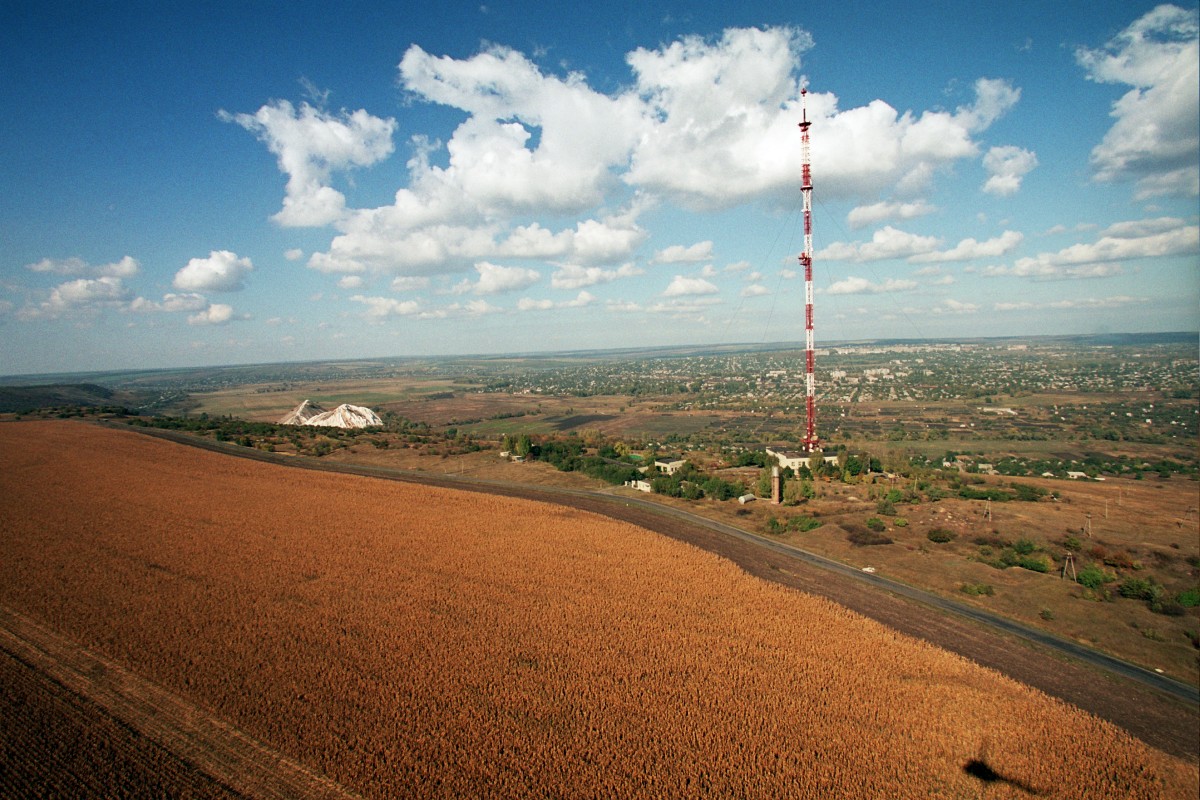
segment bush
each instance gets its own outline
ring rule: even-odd
[[[746,488],[745,485],[732,483],[716,477],[712,477],[701,483],[701,487],[706,495],[718,500],[729,500],[739,496],[745,492]]]
[[[907,519],[902,517],[896,517],[892,523],[897,527],[907,527],[908,523]]]
[[[1131,554],[1126,551],[1111,552],[1104,560],[1107,565],[1120,569],[1133,569],[1137,566]]]
[[[787,526],[789,530],[803,532],[807,532],[815,529],[823,525],[820,521],[810,516],[802,516],[804,515],[790,519]]]
[[[1008,493],[1000,489],[993,488],[985,489],[972,489],[968,487],[963,487],[958,491],[959,496],[964,499],[990,500],[997,502],[1005,502],[1013,499],[1014,495]]]
[[[1032,540],[1025,538],[1021,538],[1013,545],[1013,549],[1020,555],[1029,555],[1038,549],[1036,544]]]
[[[1117,579],[1114,575],[1093,564],[1090,564],[1078,573],[1078,582],[1087,588],[1094,590],[1100,589],[1103,585]]]
[[[1020,501],[1032,502],[1036,502],[1046,495],[1046,490],[1039,487],[1024,484],[1012,483],[1011,485],[1016,493],[1016,499]]]
[[[1185,608],[1192,608],[1200,605],[1200,588],[1194,588],[1185,591],[1176,596],[1176,600],[1178,604]]]
[[[983,547],[988,547],[1000,549],[1009,547],[1012,545],[1008,540],[994,534],[990,536],[977,536],[972,540],[974,544]]]
[[[964,583],[960,588],[962,592],[972,596],[994,596],[994,590],[990,584],[982,583]]]
[[[878,502],[877,507],[877,512],[880,514],[890,516],[895,516],[896,512],[895,506],[893,502],[885,499]]]
[[[871,517],[866,520],[866,526],[871,530],[877,532],[883,531],[886,527],[884,522],[877,517]]]
[[[1054,612],[1048,608],[1044,608],[1040,611],[1039,615],[1043,620],[1050,621],[1055,618]]]
[[[1165,601],[1158,601],[1152,602],[1150,607],[1152,612],[1168,616],[1185,616],[1186,610],[1180,603],[1170,600]]]
[[[1152,580],[1146,578],[1130,577],[1122,581],[1118,587],[1118,592],[1122,597],[1149,601],[1154,599],[1161,590]]]
[[[940,543],[947,543],[952,541],[957,537],[954,532],[947,529],[938,527],[932,529],[927,533],[927,537],[931,542]]]
[[[1022,568],[1039,573],[1047,573],[1051,571],[1053,564],[1047,555],[1038,555],[1036,556],[1023,556],[1018,560],[1016,565]]]
[[[848,534],[847,538],[854,546],[866,546],[885,545],[893,543],[892,539],[880,533],[869,530],[854,530]]]

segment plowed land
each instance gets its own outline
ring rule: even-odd
[[[0,603],[354,792],[373,797],[693,797],[1195,797],[1197,768],[1158,752],[1100,720],[940,649],[897,633],[832,603],[756,579],[715,556],[627,524],[553,505],[256,463],[72,422],[0,424]],[[64,701],[61,685],[49,702],[4,704],[3,731],[21,724],[20,715]],[[72,737],[70,720],[45,712],[47,736]],[[141,780],[109,765],[96,782]],[[34,776],[18,793],[37,793],[50,778]]]

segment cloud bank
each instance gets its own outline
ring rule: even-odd
[[[538,261],[557,265],[555,287],[570,290],[606,280],[618,266],[636,261],[648,235],[640,220],[647,210],[668,204],[693,209],[720,209],[746,203],[775,204],[794,197],[801,156],[795,129],[801,106],[801,57],[814,44],[808,32],[787,27],[731,28],[716,37],[687,36],[656,48],[639,48],[626,56],[631,83],[607,94],[592,87],[583,73],[551,74],[511,47],[491,46],[467,59],[434,55],[415,45],[407,48],[396,70],[408,102],[438,105],[466,115],[444,143],[419,135],[410,139],[406,181],[387,206],[351,209],[332,182],[336,172],[372,164],[390,155],[396,122],[361,110],[334,113],[274,100],[252,114],[221,114],[266,142],[287,179],[280,225],[333,226],[337,232],[326,250],[310,253],[307,266],[336,275],[382,274],[395,278],[463,273],[484,262]],[[978,137],[1018,102],[1021,91],[1002,79],[980,78],[973,86],[973,100],[951,111],[899,112],[881,100],[842,111],[832,93],[809,93],[808,115],[824,132],[813,144],[823,190],[831,198],[914,193],[958,161],[980,157]],[[1010,192],[1032,165],[1032,153],[998,146],[990,151],[995,192]],[[893,216],[907,220],[933,210],[923,199],[867,204],[853,216],[856,225]],[[647,261],[665,264],[710,260],[712,242],[666,246]]]

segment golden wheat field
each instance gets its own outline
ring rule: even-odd
[[[367,797],[718,797],[809,798],[1196,797],[1198,768],[1147,747],[1111,725],[1015,682],[819,599],[757,580],[717,557],[629,525],[552,505],[250,462],[76,421],[0,423],[0,604],[114,661],[306,766]]]

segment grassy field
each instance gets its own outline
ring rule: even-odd
[[[814,515],[824,524],[812,531],[781,534],[782,540],[858,567],[873,567],[881,574],[967,602],[1081,642],[1194,684],[1200,680],[1196,633],[1200,628],[1200,609],[1190,607],[1179,616],[1154,613],[1146,602],[1120,596],[1118,589],[1124,579],[1147,579],[1162,587],[1170,598],[1197,586],[1200,545],[1195,509],[1196,483],[1178,478],[1167,481],[1070,482],[1032,479],[1020,480],[1059,493],[1059,501],[989,503],[950,497],[934,503],[895,503],[894,514],[880,514],[877,499],[891,484],[857,485],[821,484],[817,498],[803,506],[786,509],[758,503],[748,510],[715,503],[704,504],[724,520],[765,531],[768,518]],[[1096,593],[1062,577],[1068,537],[1079,541],[1073,557],[1075,573],[1095,564],[1114,578]],[[1004,547],[1023,540],[1033,545],[1032,556],[1049,559],[1049,571],[1041,573],[1014,566],[1003,569],[990,566]],[[847,538],[873,518],[880,519],[891,545],[856,546]],[[955,537],[945,544],[929,541],[933,529],[949,530]],[[993,595],[969,595],[963,586],[989,586]],[[1006,483],[992,478],[991,485]]]

